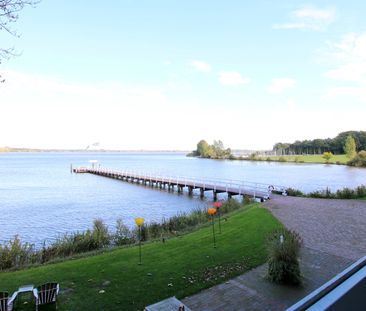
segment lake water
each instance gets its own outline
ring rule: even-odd
[[[70,174],[70,166],[87,166],[90,159],[97,160],[101,167],[133,170],[168,176],[181,176],[205,178],[228,179],[282,185],[308,191],[327,188],[335,190],[346,186],[352,188],[366,183],[366,169],[346,167],[348,166],[238,161],[225,161],[190,158],[182,154],[164,153],[75,153],[8,153],[0,154],[0,243],[8,240],[17,234],[25,241],[40,245],[44,241],[49,242],[67,232],[81,231],[90,228],[94,219],[101,217],[113,231],[117,219],[121,217],[126,225],[133,226],[135,217],[143,217],[148,221],[160,221],[181,212],[189,212],[192,208],[210,206],[210,199],[201,200],[198,195],[190,196],[150,188],[88,174]]]

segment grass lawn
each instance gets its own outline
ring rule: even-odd
[[[253,204],[246,208],[241,209],[227,216],[227,221],[222,221],[222,234],[217,234],[217,248],[213,249],[212,232],[212,226],[206,226],[186,235],[163,242],[146,243],[142,248],[142,266],[138,265],[138,247],[121,248],[99,255],[57,263],[19,271],[0,273],[0,290],[15,291],[20,285],[29,284],[39,285],[49,281],[55,281],[60,283],[61,291],[58,301],[58,310],[142,310],[145,306],[174,295],[178,298],[182,298],[242,273],[265,262],[266,258],[265,239],[269,232],[282,225],[266,210],[261,208],[259,204]],[[32,311],[35,307],[29,304],[27,308]],[[104,289],[104,293],[98,292]]]
[[[292,162],[311,163],[326,163],[326,160],[321,156],[323,155],[292,155],[290,156],[283,156],[283,158],[285,158],[287,162]],[[337,161],[341,164],[346,164],[349,160],[346,155],[333,155],[331,159],[329,160],[329,164],[336,164]],[[280,157],[278,156],[270,156],[269,159],[270,157],[272,161],[278,161]],[[267,157],[262,157],[263,161],[267,159]]]

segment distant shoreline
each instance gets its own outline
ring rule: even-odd
[[[0,153],[37,153],[58,152],[62,153],[67,152],[91,153],[98,152],[105,152],[128,153],[182,153],[186,154],[189,150],[142,150],[144,149],[138,150],[114,150],[102,149],[98,150],[72,149],[43,149],[21,148],[0,147]]]

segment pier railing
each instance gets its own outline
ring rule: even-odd
[[[181,187],[189,187],[193,189],[199,188],[203,191],[207,191],[211,190],[215,193],[225,192],[231,195],[248,195],[261,198],[268,199],[272,192],[283,193],[284,195],[286,191],[284,186],[254,182],[234,180],[220,179],[211,178],[209,179],[181,176],[165,176],[158,174],[153,174],[149,172],[144,172],[128,170],[117,170],[106,168],[87,168],[85,172],[100,175],[105,175],[116,178],[126,178],[138,181],[142,180],[151,184],[155,183],[164,184]]]

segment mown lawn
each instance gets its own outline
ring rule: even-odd
[[[58,302],[58,310],[142,310],[145,306],[171,296],[182,298],[242,273],[265,262],[266,258],[265,239],[270,232],[281,225],[267,210],[260,208],[260,204],[254,204],[246,208],[239,210],[227,216],[226,221],[222,221],[222,234],[217,234],[217,248],[213,249],[212,236],[212,226],[207,226],[181,237],[168,240],[164,243],[158,242],[144,244],[142,250],[142,266],[138,265],[138,247],[121,248],[99,255],[52,264],[20,271],[0,273],[0,290],[15,291],[20,285],[29,284],[39,284],[50,281],[56,281],[60,283],[61,291]],[[29,311],[35,307],[28,305]]]
[[[326,160],[321,156],[323,155],[292,155],[290,156],[283,156],[287,163],[288,162],[311,163],[326,163]],[[335,164],[338,162],[341,164],[346,164],[349,160],[346,155],[333,155],[329,161],[329,164]],[[270,156],[269,158],[273,161],[279,161],[280,157],[281,156]],[[266,157],[262,157],[262,160],[266,160],[268,158]]]

